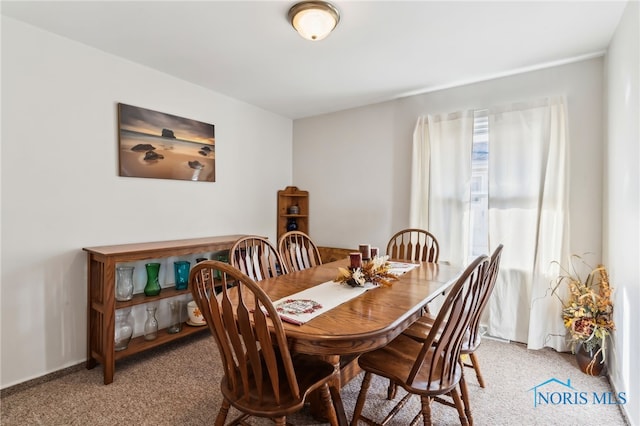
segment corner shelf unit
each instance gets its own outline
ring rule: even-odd
[[[308,191],[303,191],[294,186],[289,186],[282,190],[278,190],[277,209],[277,240],[287,231],[287,224],[290,219],[295,219],[298,226],[296,230],[309,234],[309,195]],[[289,208],[293,206],[298,206],[300,211],[296,214],[289,214]]]
[[[116,352],[114,346],[115,310],[154,302],[190,293],[190,288],[183,290],[164,287],[158,296],[148,296],[136,293],[131,301],[115,301],[115,288],[116,266],[120,263],[167,257],[188,255],[229,250],[235,241],[244,235],[228,235],[202,238],[82,248],[88,255],[87,357],[86,368],[91,369],[99,363],[103,365],[104,375],[104,384],[112,383],[115,370],[115,361],[126,357],[208,329],[208,327],[195,327],[184,325],[179,333],[169,334],[166,329],[159,330],[157,339],[146,341],[143,336],[133,338],[126,349]]]

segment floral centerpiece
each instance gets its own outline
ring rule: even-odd
[[[580,343],[586,351],[600,353],[604,362],[606,338],[615,327],[612,317],[613,311],[611,296],[612,290],[610,286],[608,274],[606,268],[602,265],[592,268],[582,261],[583,265],[587,265],[590,270],[584,279],[581,279],[572,262],[571,266],[572,272],[567,271],[557,278],[554,293],[562,283],[567,283],[569,294],[567,301],[562,301],[563,307],[562,313],[564,324],[570,334],[570,342],[572,350],[575,354],[575,346]],[[574,256],[573,259],[582,259],[578,256]]]
[[[397,276],[390,272],[390,263],[388,262],[389,256],[376,256],[368,261],[362,263],[361,266],[353,268],[338,268],[338,275],[334,281],[341,283],[345,283],[353,287],[363,287],[365,283],[369,282],[373,284],[385,286],[391,286],[393,281],[398,280]]]

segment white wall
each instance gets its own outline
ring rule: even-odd
[[[360,243],[370,243],[385,249],[390,234],[408,225],[409,211],[410,157],[413,131],[418,116],[430,113],[450,112],[470,108],[481,108],[553,95],[567,95],[571,143],[574,161],[571,166],[571,223],[573,231],[571,250],[575,253],[593,252],[596,261],[601,257],[602,154],[603,58],[597,58],[542,70],[363,107],[294,121],[293,130],[293,183],[310,192],[310,235],[321,245],[354,248]]]
[[[86,360],[86,256],[82,247],[252,232],[275,238],[277,190],[291,184],[292,121],[183,81],[2,16],[2,130],[1,181],[2,224],[1,339],[1,384],[3,388]],[[124,103],[215,124],[217,167],[215,183],[119,177],[117,147],[117,102]]]
[[[640,176],[639,170],[640,161],[640,24],[640,5],[635,1],[628,4],[607,53],[606,76],[607,108],[606,112],[607,136],[605,163],[604,214],[604,261],[609,270],[611,283],[614,288],[614,320],[617,327],[612,340],[614,350],[609,361],[610,376],[612,383],[618,392],[627,392],[629,402],[624,407],[631,424],[640,425],[640,371],[638,367],[638,355],[640,351],[640,335],[638,331],[640,298]]]

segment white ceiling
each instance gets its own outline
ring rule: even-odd
[[[1,1],[2,14],[22,21],[293,119],[321,114],[443,88],[487,79],[602,54],[608,45],[626,5],[626,1],[417,1],[332,1],[341,13],[341,22],[329,37],[319,42],[310,42],[297,35],[287,21],[287,11],[296,1],[38,1]]]

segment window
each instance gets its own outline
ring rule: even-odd
[[[497,291],[487,310],[488,333],[494,336],[527,343],[532,348],[549,346],[566,351],[564,336],[557,331],[562,329],[561,307],[553,297],[548,297],[549,283],[557,274],[549,264],[569,258],[567,115],[564,97],[553,97],[492,107],[487,110],[468,110],[419,117],[414,133],[411,196],[411,225],[428,229],[438,237],[441,250],[440,260],[456,265],[468,265],[477,255],[491,254],[489,242],[494,246],[503,244],[505,249],[500,268],[502,272],[498,285],[505,291]]]
[[[469,242],[469,261],[471,261],[481,254],[485,254],[489,252],[488,233],[488,171],[489,149],[488,110],[479,110],[474,112],[472,150],[472,162],[470,196],[470,224],[471,236]]]

